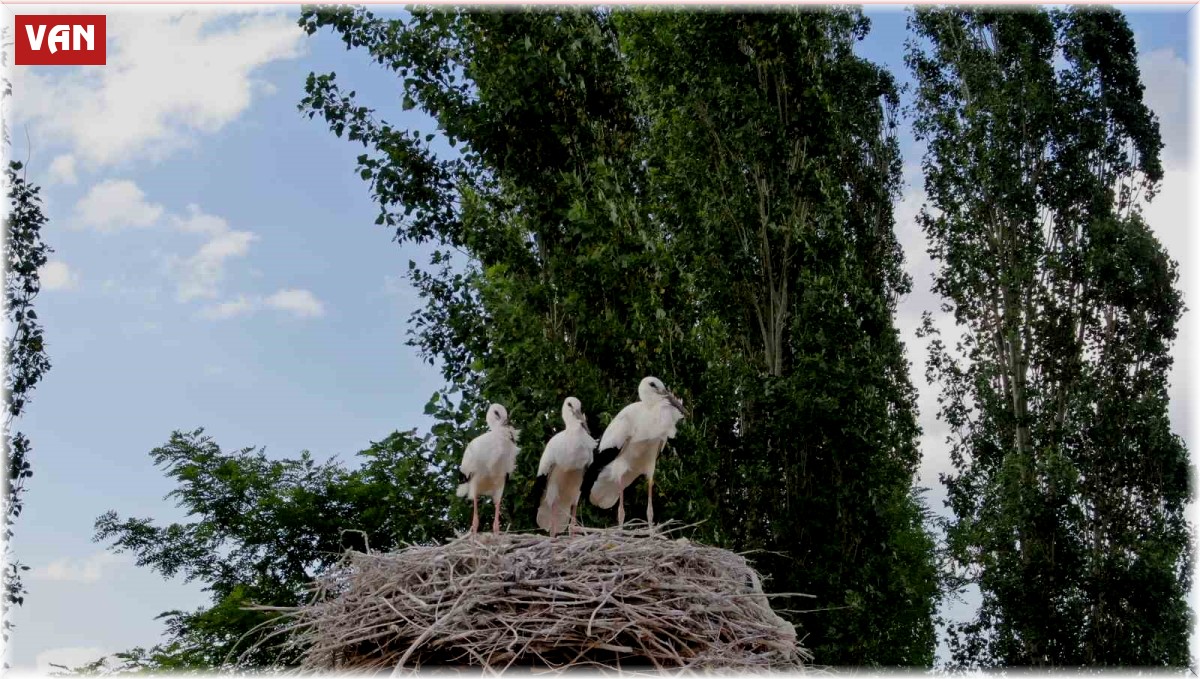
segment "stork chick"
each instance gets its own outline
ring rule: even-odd
[[[675,436],[677,423],[688,414],[681,401],[655,377],[646,377],[641,381],[638,390],[640,400],[623,408],[607,427],[601,438],[599,450],[585,476],[584,487],[594,505],[607,509],[618,503],[618,523],[624,525],[623,493],[625,489],[643,474],[648,480],[647,523],[653,523],[653,486],[656,461],[667,440]]]
[[[536,519],[538,526],[554,536],[566,522],[570,534],[574,535],[576,524],[576,513],[585,471],[592,461],[597,441],[591,437],[580,402],[576,397],[569,397],[564,400],[561,412],[565,428],[553,436],[547,443],[539,464],[538,475],[534,488],[535,497],[541,497]]]
[[[457,489],[458,497],[471,497],[473,504],[473,517],[471,530],[473,534],[478,532],[479,522],[478,499],[480,495],[491,495],[495,509],[493,533],[499,535],[500,509],[504,488],[510,474],[515,470],[517,450],[516,442],[519,431],[510,426],[505,406],[493,403],[489,408],[486,419],[489,430],[471,441],[466,448],[460,467],[461,482]]]

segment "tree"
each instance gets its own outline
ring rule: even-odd
[[[29,458],[31,446],[27,436],[13,429],[14,422],[23,412],[33,390],[51,365],[45,351],[43,333],[33,303],[40,289],[39,271],[52,251],[41,239],[41,229],[47,221],[41,209],[40,187],[27,182],[23,164],[11,161],[6,168],[4,185],[9,197],[9,210],[6,216],[6,238],[4,242],[6,318],[12,334],[3,341],[5,409],[3,450],[7,465],[6,488],[3,500],[5,545],[3,638],[7,640],[12,626],[8,616],[12,607],[23,604],[26,590],[20,577],[28,568],[15,558],[11,548],[12,526],[22,512],[25,483],[33,474]],[[0,114],[0,143],[7,147],[11,144],[7,116]],[[6,102],[12,97],[12,83],[6,78],[0,78],[0,102]],[[0,67],[8,67],[6,48],[0,58]],[[5,29],[3,47],[12,44]]]
[[[25,483],[32,476],[30,440],[22,433],[14,430],[14,421],[24,412],[32,391],[51,366],[45,348],[43,331],[33,303],[40,289],[39,271],[52,251],[41,239],[41,230],[47,221],[41,209],[40,188],[27,181],[22,163],[13,161],[6,167],[5,182],[9,197],[9,209],[6,219],[5,262],[5,296],[10,335],[5,338],[3,348],[5,358],[4,381],[6,399],[4,453],[7,464],[7,489],[4,501],[4,520],[6,563],[4,571],[5,611],[23,603],[25,590],[20,574],[29,569],[13,556],[11,548],[12,526],[22,512]],[[6,613],[3,630],[6,640],[12,625]]]
[[[151,519],[120,519],[113,511],[97,518],[95,540],[109,542],[115,551],[135,554],[137,565],[149,567],[165,576],[201,582],[212,596],[213,605],[191,612],[175,610],[163,613],[169,641],[151,649],[137,648],[116,656],[123,669],[177,670],[214,668],[236,661],[251,667],[294,662],[295,657],[282,653],[278,640],[268,641],[244,656],[248,649],[271,632],[268,613],[246,609],[250,604],[294,606],[304,601],[312,580],[341,559],[345,549],[391,550],[405,543],[429,543],[454,536],[447,510],[452,491],[451,478],[434,458],[428,439],[400,431],[360,452],[361,466],[351,470],[334,461],[317,463],[307,451],[296,459],[271,460],[262,449],[247,448],[227,453],[200,430],[173,433],[168,443],[149,453],[156,464],[177,481],[177,488],[167,495],[196,520],[157,527]]]
[[[942,387],[940,416],[950,425],[954,473],[944,479],[955,518],[948,533],[952,552],[983,594],[977,618],[952,628],[951,649],[959,665],[1185,665],[1188,661],[1189,530],[1182,511],[1190,496],[1186,450],[1167,422],[1169,350],[1182,309],[1175,266],[1140,216],[1139,196],[1152,197],[1162,174],[1158,123],[1143,102],[1133,36],[1121,13],[1110,10],[1003,12],[920,8],[909,21],[917,39],[910,43],[907,58],[917,82],[915,131],[929,146],[923,163],[928,203],[919,218],[939,267],[934,286],[962,331],[953,351],[941,340],[928,316],[925,331],[933,335],[927,375]]]
[[[709,451],[717,478],[739,479],[720,491],[721,516],[739,546],[784,553],[759,557],[780,590],[816,593],[822,610],[798,618],[812,634],[817,657],[828,663],[928,664],[932,661],[935,579],[930,542],[911,486],[919,459],[913,399],[903,348],[892,320],[896,300],[910,288],[893,230],[892,203],[899,189],[900,158],[895,138],[896,88],[889,73],[852,53],[870,25],[857,10],[830,9],[822,12],[629,14],[618,17],[650,125],[651,212],[666,225],[669,259],[687,264],[699,357],[708,368],[695,380],[705,385]]]
[[[531,527],[534,498],[528,496],[540,446],[554,429],[561,398],[575,394],[600,427],[630,399],[640,376],[654,373],[684,396],[695,413],[655,475],[662,516],[703,522],[697,537],[725,546],[772,550],[759,558],[777,590],[816,593],[823,612],[796,616],[824,663],[928,664],[932,659],[936,573],[912,479],[918,459],[912,390],[891,316],[897,296],[908,290],[890,218],[900,170],[893,129],[896,92],[890,76],[851,52],[868,25],[857,11],[763,14],[644,14],[608,11],[483,13],[415,10],[406,19],[384,19],[363,8],[306,8],[300,22],[311,33],[327,27],[402,79],[404,108],[418,107],[434,118],[436,130],[398,129],[341,90],[334,74],[310,75],[301,109],[365,148],[357,166],[381,209],[377,223],[394,229],[398,242],[434,242],[440,247],[427,268],[410,263],[411,278],[427,303],[415,316],[412,342],[430,361],[439,360],[449,387],[429,404],[441,420],[437,445],[457,454],[477,429],[485,401],[502,401],[523,430],[518,470],[506,499],[517,527]],[[438,157],[428,146],[436,133],[462,148],[456,157]]]

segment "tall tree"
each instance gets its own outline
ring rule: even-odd
[[[402,78],[404,107],[418,107],[435,119],[429,130],[406,130],[390,124],[340,89],[333,74],[310,76],[302,109],[366,148],[357,166],[399,242],[435,242],[441,247],[427,268],[411,264],[412,278],[428,304],[415,315],[412,341],[430,360],[439,359],[450,387],[431,402],[430,411],[443,418],[438,445],[457,452],[477,427],[485,400],[503,401],[522,428],[523,454],[507,501],[518,526],[531,526],[533,498],[527,497],[540,446],[551,433],[562,397],[576,394],[601,427],[629,399],[640,376],[655,373],[683,395],[696,413],[655,475],[666,517],[704,521],[698,536],[725,546],[772,550],[760,558],[777,590],[816,593],[822,613],[796,616],[824,663],[926,664],[932,660],[935,581],[930,542],[911,486],[917,459],[911,389],[891,316],[896,296],[908,290],[892,230],[891,203],[898,182],[898,156],[891,136],[896,97],[891,77],[851,52],[868,25],[859,12],[681,15],[606,11],[477,13],[415,10],[405,19],[384,19],[362,8],[308,8],[301,21],[310,33],[328,27]],[[461,147],[457,157],[438,157],[428,145],[436,133]]]
[[[4,637],[7,638],[11,625],[8,614],[13,606],[23,604],[25,589],[20,574],[29,569],[12,554],[13,524],[22,512],[25,483],[32,474],[30,441],[23,433],[14,430],[14,422],[24,411],[33,390],[50,366],[44,343],[43,331],[33,303],[40,290],[39,269],[44,265],[51,250],[41,239],[41,230],[47,221],[41,209],[40,188],[27,181],[22,163],[13,161],[6,168],[4,183],[9,195],[9,209],[6,216],[5,263],[5,291],[7,330],[3,345],[5,394],[6,398],[4,452],[7,463],[7,482],[4,500],[5,564],[4,574],[5,604]]]
[[[820,609],[798,619],[811,631],[818,658],[831,663],[927,664],[932,661],[934,580],[930,543],[911,487],[919,458],[913,400],[903,348],[892,320],[896,299],[910,289],[893,229],[892,204],[899,187],[900,158],[895,138],[896,87],[890,74],[852,52],[870,25],[857,10],[830,9],[820,12],[746,13],[640,13],[617,16],[648,124],[647,158],[651,170],[650,211],[664,226],[668,256],[686,272],[692,302],[679,310],[696,330],[688,337],[707,369],[694,379],[705,387],[705,438],[698,442],[716,479],[737,479],[717,493],[721,520],[738,547],[769,550],[760,560],[782,590],[816,593]]]
[[[5,218],[6,236],[4,241],[6,330],[3,342],[5,406],[3,449],[7,470],[3,500],[3,520],[5,538],[3,624],[3,638],[7,640],[11,627],[11,608],[24,602],[25,589],[20,575],[29,568],[16,559],[11,547],[12,526],[22,512],[25,483],[33,475],[29,457],[31,446],[27,436],[13,429],[14,422],[24,411],[32,392],[50,366],[44,345],[43,333],[33,303],[40,290],[39,271],[52,251],[41,239],[41,230],[47,221],[42,211],[39,187],[27,181],[23,164],[13,161],[6,167],[3,185],[9,199],[9,208]],[[6,78],[0,78],[0,144],[8,148],[11,143],[6,112],[2,107],[12,98],[12,83]],[[8,50],[4,49],[0,57],[0,67],[8,68]],[[7,48],[12,42],[4,30],[3,46]]]
[[[1158,124],[1143,100],[1133,35],[1120,12],[1087,8],[1009,12],[922,8],[912,15],[908,62],[917,80],[916,134],[929,144],[924,163],[928,201],[919,218],[939,268],[934,284],[962,331],[953,350],[940,339],[932,341],[927,376],[942,386],[940,415],[950,426],[954,473],[945,478],[955,518],[949,532],[952,552],[982,592],[982,606],[974,620],[951,628],[954,662],[964,665],[1185,665],[1188,661],[1189,530],[1182,512],[1190,496],[1186,450],[1167,421],[1169,350],[1182,309],[1175,265],[1140,216],[1140,197],[1152,197],[1162,174]],[[928,316],[925,331],[937,335]]]

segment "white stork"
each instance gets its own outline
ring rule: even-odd
[[[554,536],[565,523],[573,536],[576,524],[576,513],[585,471],[591,463],[597,442],[590,434],[580,402],[576,397],[569,397],[564,400],[561,412],[564,423],[564,430],[557,433],[548,441],[541,458],[534,488],[534,495],[541,498],[536,518],[538,526]]]
[[[688,413],[679,399],[665,388],[661,381],[654,377],[646,377],[641,381],[638,390],[640,400],[623,408],[612,421],[603,433],[595,459],[585,477],[584,488],[589,491],[590,502],[602,508],[609,508],[618,502],[618,523],[624,525],[623,493],[640,475],[646,475],[648,484],[647,523],[653,523],[653,481],[656,461],[667,440],[676,435],[676,424]]]
[[[460,467],[461,482],[457,489],[458,497],[471,497],[473,504],[473,516],[471,532],[477,533],[479,525],[478,495],[491,495],[495,508],[495,515],[492,533],[499,534],[500,507],[505,483],[515,468],[517,451],[516,441],[519,431],[510,426],[506,409],[501,404],[491,404],[486,417],[489,430],[471,441],[466,448]]]

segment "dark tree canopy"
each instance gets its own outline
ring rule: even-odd
[[[386,19],[360,8],[306,8],[301,22],[311,33],[326,27],[398,75],[405,107],[417,107],[436,120],[436,130],[400,130],[340,88],[334,74],[311,75],[302,108],[365,149],[357,166],[380,207],[379,220],[402,242],[434,242],[441,248],[427,265],[411,264],[411,278],[427,303],[413,318],[412,344],[442,367],[449,386],[429,406],[441,419],[437,446],[452,460],[476,431],[486,401],[502,401],[523,431],[518,473],[506,498],[515,527],[531,527],[533,498],[528,496],[542,443],[560,426],[557,415],[563,397],[577,395],[599,429],[633,397],[641,376],[655,374],[684,397],[695,413],[661,461],[656,478],[662,517],[702,522],[697,537],[729,547],[771,550],[758,558],[775,590],[814,593],[820,611],[796,616],[822,663],[928,664],[933,658],[936,579],[931,543],[912,484],[918,458],[913,393],[892,317],[896,298],[908,289],[891,221],[900,163],[894,136],[896,88],[888,73],[852,53],[869,24],[857,11],[755,13],[414,11],[407,19]],[[450,159],[429,150],[433,135],[444,135],[460,152]],[[636,512],[643,511],[645,492],[641,485],[629,492]],[[588,520],[612,523],[589,508]]]
[[[1189,494],[1187,451],[1167,420],[1169,352],[1183,308],[1175,266],[1140,215],[1139,196],[1152,196],[1162,175],[1158,123],[1144,103],[1132,33],[1119,11],[1086,9],[1008,12],[921,8],[913,16],[908,62],[917,80],[916,133],[929,144],[924,163],[928,203],[920,218],[933,256],[941,265],[934,284],[963,330],[953,350],[940,339],[933,340],[927,375],[942,386],[941,416],[950,426],[955,473],[945,479],[955,519],[949,534],[952,553],[983,593],[983,604],[975,620],[951,629],[954,660],[960,665],[1187,665],[1190,540],[1183,513]]]

